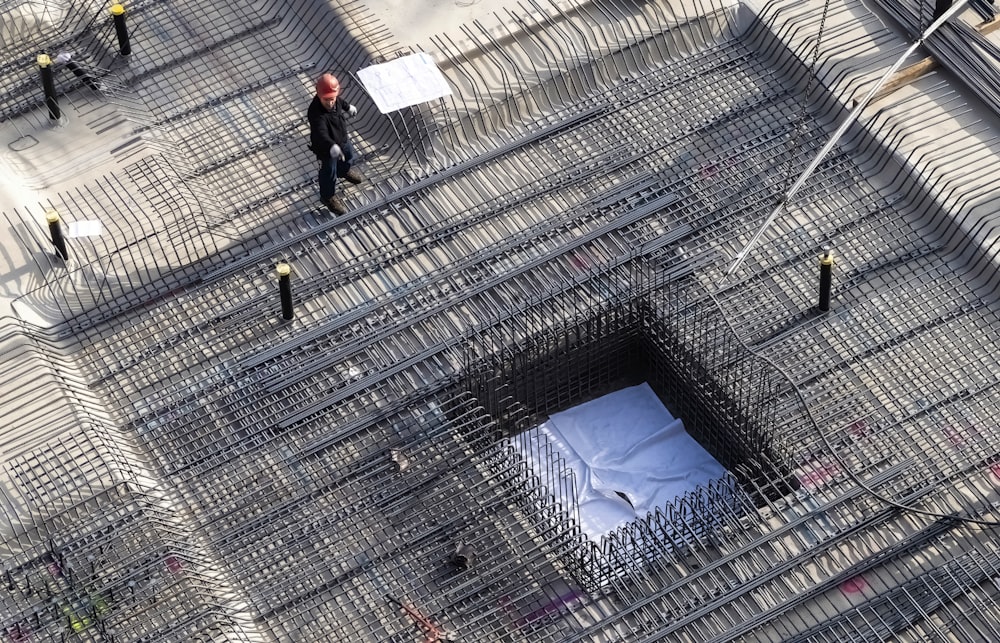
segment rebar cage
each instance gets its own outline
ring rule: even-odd
[[[787,387],[778,371],[746,350],[710,299],[693,297],[688,292],[699,288],[691,278],[670,282],[640,265],[627,267],[616,279],[594,275],[593,280],[605,288],[595,293],[588,284],[560,297],[547,298],[528,308],[526,316],[486,325],[482,335],[472,336],[464,386],[496,420],[502,436],[516,435],[551,414],[624,386],[647,381],[668,408],[684,420],[690,434],[733,474],[743,488],[736,494],[732,481],[725,481],[642,519],[597,543],[581,544],[578,583],[594,592],[641,561],[684,549],[691,537],[708,541],[712,524],[734,523],[755,504],[765,505],[764,494],[774,501],[798,488],[789,456],[775,442],[779,392]],[[551,498],[567,497],[554,492],[566,476],[556,458],[544,479]],[[573,520],[573,507],[563,507],[568,519]]]

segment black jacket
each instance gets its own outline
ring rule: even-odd
[[[314,97],[308,109],[307,116],[310,128],[310,147],[319,159],[329,158],[332,144],[344,145],[348,140],[346,119],[345,118],[349,104],[338,96],[333,110],[327,111],[321,102],[318,96]]]

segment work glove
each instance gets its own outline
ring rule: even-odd
[[[333,144],[330,149],[330,158],[334,160],[343,160],[344,158],[343,153],[339,145]]]
[[[358,111],[357,108],[353,104],[349,104],[348,106],[347,113],[350,117],[355,117]]]

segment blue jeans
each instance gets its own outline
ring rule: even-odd
[[[341,146],[344,160],[334,160],[328,157],[321,160],[321,164],[319,170],[318,179],[320,194],[320,199],[325,203],[329,198],[335,194],[336,188],[336,178],[345,176],[351,168],[355,155],[352,145],[348,142]]]

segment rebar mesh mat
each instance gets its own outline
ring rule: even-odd
[[[90,392],[79,413],[114,444],[135,442],[126,466],[76,465],[83,438],[25,453],[17,468],[38,504],[35,524],[4,543],[43,580],[67,542],[124,552],[108,577],[117,599],[91,599],[86,583],[70,588],[72,619],[43,595],[4,594],[4,628],[43,619],[55,636],[98,638],[98,623],[119,618],[122,640],[206,637],[259,640],[500,641],[921,640],[944,637],[998,639],[996,542],[966,521],[995,519],[998,480],[996,310],[976,289],[952,239],[926,233],[938,210],[919,181],[907,179],[893,146],[908,137],[888,119],[831,154],[734,280],[720,287],[721,259],[732,255],[814,151],[837,107],[825,98],[803,110],[800,27],[815,25],[819,11],[807,3],[774,3],[760,22],[738,7],[718,6],[686,16],[671,3],[592,2],[554,8],[516,38],[486,38],[475,59],[455,56],[448,72],[458,103],[429,106],[373,129],[419,143],[420,154],[385,157],[378,191],[359,196],[350,215],[334,221],[298,204],[312,179],[279,168],[302,168],[290,121],[268,102],[279,94],[307,95],[308,61],[330,61],[322,47],[260,79],[239,72],[229,85],[208,59],[280,54],[281,31],[295,21],[269,3],[228,13],[228,5],[205,5],[197,30],[219,21],[218,39],[150,52],[135,83],[159,109],[159,124],[187,132],[205,185],[244,190],[250,203],[215,222],[254,232],[186,276],[110,297],[89,283],[63,325],[31,330],[55,361],[71,352],[64,385]],[[540,474],[500,440],[640,372],[674,390],[689,432],[733,475],[712,492],[742,491],[739,504],[711,514],[695,496],[660,509],[598,548],[585,542],[574,510],[551,500],[570,480],[565,460],[553,451]],[[831,315],[814,311],[816,248],[837,241],[837,305]],[[843,64],[874,65],[885,55],[874,41],[860,40],[823,61],[824,92],[839,86]],[[279,320],[273,265],[281,259],[293,265],[294,320]],[[219,118],[263,125],[242,156],[239,138],[203,138]],[[879,29],[859,2],[831,9],[832,27]],[[182,549],[201,576],[173,602],[176,565],[166,554]],[[105,510],[131,522],[144,538],[98,529]],[[128,581],[157,611],[157,621],[134,618]],[[148,162],[136,177],[181,176],[186,169]],[[203,72],[215,94],[179,82]],[[306,11],[310,31],[324,23],[319,13]],[[941,175],[930,154],[928,184]],[[607,580],[588,578],[597,561]],[[656,545],[637,555],[635,541]]]

